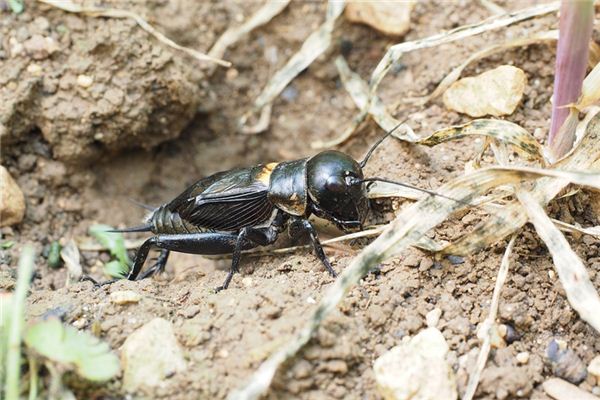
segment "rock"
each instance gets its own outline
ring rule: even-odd
[[[591,375],[595,376],[597,381],[600,385],[600,356],[595,356],[590,363],[587,368],[588,373]]]
[[[552,340],[547,348],[546,355],[551,364],[553,374],[558,377],[566,380],[577,385],[587,377],[587,370],[586,366],[579,356],[573,351],[567,348],[561,348],[561,344],[556,340]]]
[[[480,117],[488,115],[499,116],[512,114],[522,99],[527,80],[525,73],[519,68],[508,65],[503,65],[474,77],[463,78],[450,86],[444,94],[443,99],[446,108],[475,117]]]
[[[543,383],[542,387],[549,396],[557,400],[571,400],[575,399],[580,400],[597,400],[599,398],[581,389],[576,386],[558,378],[551,378]]]
[[[410,15],[416,1],[388,2],[376,2],[352,1],[347,4],[345,12],[345,17],[351,22],[366,24],[379,31],[387,35],[398,36],[404,35],[410,28]]]
[[[405,343],[393,348],[378,358],[374,364],[374,371],[378,389],[381,395],[387,400],[417,399],[424,400],[445,399],[452,400],[457,398],[456,381],[452,370],[445,359],[448,350],[448,346],[441,332],[435,328],[426,328]]]
[[[83,88],[87,88],[91,87],[94,81],[93,77],[88,75],[81,74],[77,76],[77,84]]]
[[[31,56],[35,60],[42,60],[47,58],[59,49],[57,42],[51,37],[45,37],[41,35],[37,34],[34,35],[23,43],[24,48],[27,54]]]
[[[519,364],[527,364],[529,360],[530,356],[528,352],[520,352],[516,355],[516,359]]]
[[[429,311],[426,315],[426,322],[427,326],[431,328],[435,328],[438,324],[441,316],[442,314],[442,310],[438,308],[434,308],[433,310]]]
[[[3,188],[0,192],[0,227],[8,226],[18,224],[23,220],[25,213],[25,199],[22,191],[6,169],[6,168],[0,165],[0,188]]]
[[[123,344],[121,351],[121,361],[123,369],[123,389],[128,392],[135,392],[143,388],[151,388],[161,385],[163,381],[173,375],[186,369],[186,363],[170,322],[161,318],[155,318],[132,333]]]
[[[129,290],[122,291],[118,291],[111,293],[109,297],[111,302],[117,304],[125,304],[136,303],[141,300],[141,295],[136,292]]]

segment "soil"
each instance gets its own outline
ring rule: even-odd
[[[352,69],[367,78],[388,47],[401,39],[386,37],[367,27],[342,21],[337,25],[332,48],[292,82],[275,102],[269,131],[253,136],[236,133],[237,119],[248,110],[274,71],[280,68],[324,18],[325,4],[293,2],[284,12],[228,50],[225,58],[233,63],[233,69],[218,68],[210,75],[197,62],[157,42],[130,21],[79,16],[27,2],[25,12],[17,17],[5,11],[1,20],[0,96],[13,101],[0,108],[0,121],[4,123],[2,161],[26,195],[27,209],[23,223],[2,229],[2,239],[16,242],[12,248],[0,250],[1,289],[11,289],[19,252],[25,243],[33,243],[37,253],[37,272],[27,306],[30,321],[52,310],[81,329],[94,330],[117,351],[131,332],[157,316],[172,322],[189,367],[166,380],[160,387],[138,394],[150,398],[222,398],[242,384],[272,351],[299,331],[332,280],[310,251],[243,259],[241,271],[226,292],[212,293],[225,277],[228,262],[174,253],[164,275],[137,282],[121,281],[97,290],[89,281],[65,286],[66,271],[47,267],[48,246],[55,240],[85,237],[91,224],[98,222],[119,226],[138,225],[145,211],[126,200],[132,198],[150,205],[162,204],[198,178],[233,167],[312,155],[311,142],[338,136],[357,111],[340,83],[333,61],[343,51]],[[476,328],[486,317],[505,242],[463,259],[437,260],[415,249],[383,264],[351,290],[335,314],[327,319],[307,348],[280,371],[267,398],[335,399],[379,399],[372,370],[373,360],[425,326],[425,315],[435,307],[443,310],[439,327],[450,345],[450,359],[462,394],[479,349]],[[547,398],[540,384],[555,373],[545,354],[551,339],[563,339],[585,365],[600,352],[600,337],[570,309],[547,251],[530,227],[525,228],[515,247],[510,274],[501,297],[500,321],[510,327],[513,336],[506,347],[493,349],[477,392],[476,399]],[[430,92],[445,75],[469,55],[489,44],[558,27],[555,14],[446,45],[408,54],[383,83],[380,92],[385,103]],[[154,1],[129,4],[175,42],[204,52],[228,26],[239,24],[261,5],[255,2]],[[389,177],[432,189],[462,172],[481,144],[471,139],[424,148],[391,141],[379,150],[367,168],[367,174]],[[528,83],[523,102],[508,119],[523,126],[542,142],[550,124],[554,48],[535,44],[489,57],[468,67],[463,76],[473,75],[503,64],[517,65],[527,73]],[[487,18],[492,13],[479,2],[419,2],[413,12],[412,28],[403,40],[412,40]],[[439,99],[425,106],[403,106],[394,112],[398,118],[408,117],[414,131],[423,135],[469,118],[446,110]],[[589,211],[589,195],[583,192],[550,204],[553,217],[587,226],[600,224],[599,216]],[[586,265],[596,288],[600,288],[600,243],[592,237],[568,236],[569,241]],[[60,49],[52,54],[10,56],[11,37],[21,43],[38,34],[54,37]],[[382,132],[369,122],[339,149],[359,158]],[[480,221],[477,214],[457,215],[434,232],[436,237],[451,240]],[[364,245],[364,241],[325,248],[335,268],[341,272]],[[118,379],[103,389],[71,386],[79,398],[124,396]],[[108,253],[83,250],[84,271],[100,279]],[[139,304],[113,305],[107,295],[118,290],[132,290],[144,295]],[[496,2],[510,11],[528,6],[524,1]],[[94,77],[93,91],[82,87],[79,74]],[[589,392],[598,383],[590,376],[578,385]],[[531,354],[527,364],[516,363],[519,351]]]

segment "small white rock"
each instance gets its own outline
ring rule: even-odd
[[[596,377],[597,382],[600,383],[600,356],[595,356],[592,360],[588,366],[587,369],[589,373],[590,374]]]
[[[516,355],[516,359],[519,364],[527,364],[530,356],[528,352],[520,352]]]
[[[444,93],[443,100],[446,108],[475,117],[480,117],[488,115],[495,116],[511,115],[521,101],[527,82],[526,74],[519,68],[508,65],[503,65],[485,72],[477,76],[464,78],[452,84]]]
[[[246,277],[242,279],[242,283],[246,288],[252,287],[253,283],[253,279],[250,277]]]
[[[129,290],[123,291],[118,291],[111,293],[109,297],[111,302],[117,304],[121,304],[136,303],[141,300],[141,295],[136,292]]]
[[[80,329],[84,328],[87,324],[87,319],[83,318],[79,318],[72,323],[72,326],[76,328],[76,329]]]
[[[429,311],[426,315],[426,323],[428,327],[433,328],[437,327],[439,321],[442,314],[442,310],[438,308],[434,308],[433,310]]]
[[[306,302],[310,304],[316,304],[316,300],[313,297],[309,296],[308,298],[307,296]]]
[[[85,88],[89,88],[93,83],[94,81],[92,76],[82,74],[77,76],[77,84],[82,87]]]
[[[410,399],[431,400],[443,399],[452,400],[457,398],[456,380],[452,370],[445,359],[448,350],[448,346],[441,332],[435,328],[427,328],[406,342],[393,348],[378,358],[374,364],[374,372],[379,392],[386,400],[406,400]]]
[[[35,63],[30,63],[27,68],[27,72],[31,74],[33,76],[38,77],[42,75],[42,68],[39,64]]]
[[[345,12],[345,16],[349,21],[368,25],[384,34],[396,36],[405,34],[410,28],[410,16],[416,0],[398,2],[354,1],[348,2]]]
[[[22,191],[6,169],[6,168],[0,165],[0,227],[14,225],[19,223],[23,220],[25,213],[25,199]]]
[[[164,384],[164,380],[176,373],[186,369],[186,363],[170,322],[161,318],[155,318],[129,335],[121,349],[121,364],[123,368],[123,389],[128,392],[135,392],[144,387],[151,388]]]
[[[558,400],[571,400],[575,399],[580,400],[598,400],[598,398],[593,395],[566,381],[559,378],[550,378],[542,384],[543,390],[551,397]]]

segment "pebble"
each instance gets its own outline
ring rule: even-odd
[[[408,339],[398,346],[394,347],[376,359],[373,367],[379,393],[387,400],[403,400],[414,399],[429,400],[440,399],[453,400],[457,398],[457,390],[456,381],[452,369],[444,358],[448,352],[448,345],[441,332],[435,328],[426,328],[413,337]]]
[[[503,65],[476,76],[461,79],[451,85],[446,91],[443,96],[444,105],[450,110],[466,114],[472,117],[480,117],[488,115],[499,116],[512,114],[521,101],[527,82],[527,78],[523,70],[509,65]]]
[[[385,34],[395,36],[404,35],[410,28],[410,19],[411,13],[416,1],[411,0],[400,2],[364,2],[360,1],[347,3],[345,14],[345,18],[352,22],[365,24]]]
[[[595,356],[591,361],[587,368],[588,373],[591,375],[595,376],[598,383],[600,383],[600,356]]]
[[[141,300],[141,295],[136,292],[129,290],[123,291],[116,291],[110,294],[109,298],[112,303],[117,304],[125,304],[136,303]]]
[[[438,308],[434,308],[433,310],[429,311],[426,315],[426,323],[428,327],[433,328],[437,327],[438,324],[440,320],[440,318],[442,314],[442,310]]]
[[[59,50],[58,43],[51,37],[47,37],[40,35],[34,35],[24,42],[23,45],[26,52],[29,55],[35,60],[43,60],[49,57],[50,55]]]
[[[253,285],[253,279],[250,277],[246,277],[241,280],[242,284],[247,288],[252,287]]]
[[[82,87],[84,88],[88,88],[91,87],[94,81],[92,76],[82,74],[77,76],[77,84]]]
[[[551,378],[543,383],[542,387],[549,396],[557,400],[598,400],[597,397],[585,391],[570,383],[558,378]]]
[[[570,349],[566,348],[561,349],[561,345],[558,340],[552,340],[548,346],[546,352],[547,357],[551,364],[553,374],[558,377],[566,380],[577,385],[587,377],[587,370],[586,366],[579,356],[575,352]]]
[[[520,352],[516,355],[516,359],[518,363],[523,365],[528,363],[530,356],[528,352]]]
[[[6,168],[0,165],[0,188],[3,188],[0,192],[0,227],[15,225],[19,223],[23,220],[25,213],[25,199],[21,190],[15,181],[10,175]]]
[[[182,351],[174,333],[172,325],[169,321],[161,318],[155,318],[142,326],[128,336],[121,349],[121,362],[123,369],[123,389],[128,392],[136,392],[143,388],[151,388],[164,385],[164,380],[187,368]]]

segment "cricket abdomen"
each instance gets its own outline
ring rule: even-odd
[[[155,234],[182,234],[203,232],[204,230],[182,219],[179,213],[171,211],[164,205],[156,209],[151,216],[148,221],[152,226],[152,232]]]

